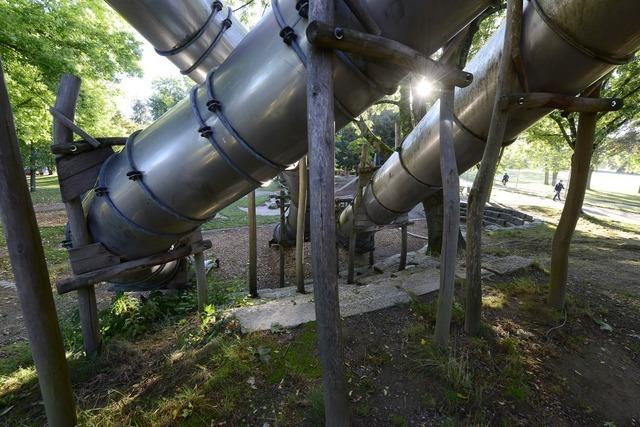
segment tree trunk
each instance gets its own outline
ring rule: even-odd
[[[587,190],[591,190],[592,189],[591,187],[592,175],[594,171],[594,169],[593,167],[589,167],[587,178],[586,188]]]
[[[504,36],[503,52],[499,67],[498,85],[496,91],[490,127],[481,163],[468,198],[467,232],[466,271],[467,288],[466,293],[465,320],[465,331],[471,335],[479,335],[481,324],[482,293],[481,282],[481,242],[482,224],[485,205],[488,199],[490,187],[493,181],[508,119],[508,111],[502,110],[500,101],[507,93],[516,76],[512,59],[513,53],[518,47],[520,42],[522,13],[523,4],[521,0],[510,0],[507,7],[506,30]]]
[[[545,171],[544,180],[544,185],[549,185],[549,169],[547,168],[545,168],[544,173]]]
[[[423,206],[427,222],[427,239],[428,244],[426,254],[435,258],[440,257],[442,246],[442,239],[444,215],[443,202],[443,193],[440,191],[422,201]],[[466,243],[460,230],[459,229],[457,247],[459,252],[466,248]]]
[[[563,210],[554,236],[552,246],[550,284],[548,296],[548,303],[553,307],[560,309],[564,308],[565,300],[570,244],[581,210],[587,185],[591,159],[593,152],[593,145],[598,113],[581,113],[579,117],[579,124],[574,153],[572,159],[570,181]],[[600,87],[590,96],[599,97]]]
[[[401,84],[400,89],[399,111],[399,115],[401,130],[401,136],[405,136],[409,134],[412,130],[414,128],[414,124],[412,122],[411,105],[410,98],[410,88],[408,83],[406,84]]]
[[[552,180],[551,185],[555,185],[557,183],[558,171],[554,170],[552,174]]]

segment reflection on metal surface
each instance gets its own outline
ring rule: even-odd
[[[215,113],[208,110],[212,98],[203,87],[194,98],[205,123],[194,116],[190,100],[184,100],[132,140],[136,168],[145,184],[162,204],[181,216],[202,221],[258,186],[230,167],[224,156],[228,156],[256,181],[263,182],[273,178],[278,171],[254,156]],[[282,30],[272,13],[268,13],[242,40],[217,69],[212,78],[216,98],[224,108],[224,116],[251,149],[275,164],[286,165],[296,162],[306,151],[306,73],[300,59],[280,34]],[[91,193],[85,201],[90,231],[95,241],[101,242],[111,251],[126,258],[136,258],[165,250],[193,229],[193,223],[178,220],[147,193],[142,186],[128,177],[131,167],[126,150],[114,155],[100,177],[108,186],[108,199]],[[433,53],[490,4],[491,0],[451,0],[447,2],[432,0],[368,0],[368,7],[384,34],[427,54]],[[198,30],[209,16],[208,4],[199,1],[189,2],[108,0],[160,50],[172,49]],[[343,62],[336,61],[334,76],[336,98],[350,113],[359,114],[383,95]],[[405,74],[393,67],[363,61],[353,56],[352,62],[381,87],[394,87]],[[304,36],[307,22],[296,10],[294,0],[279,0],[284,23],[294,31],[301,50],[307,53],[310,47]],[[337,25],[360,29],[358,22],[343,4],[337,3]],[[225,154],[213,148],[207,136],[199,132],[206,125]],[[342,127],[349,118],[337,113],[335,126]],[[155,234],[144,233],[132,226],[131,222]],[[153,8],[168,8],[163,13],[153,12]],[[198,15],[189,11],[197,6]],[[190,31],[184,32],[186,22]],[[199,16],[197,21],[188,16]]]

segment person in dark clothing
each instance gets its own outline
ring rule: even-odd
[[[562,182],[562,180],[561,180],[555,185],[554,190],[555,190],[555,194],[553,198],[554,202],[557,198],[557,200],[561,201],[561,191],[565,188]]]
[[[505,185],[508,183],[509,179],[509,176],[506,172],[503,176],[501,182],[502,180],[503,185],[507,186]]]

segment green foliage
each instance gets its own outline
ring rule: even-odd
[[[153,120],[157,120],[159,118],[180,101],[186,98],[190,88],[194,84],[186,77],[180,78],[160,78],[152,82],[153,93],[147,101],[146,105]],[[138,121],[142,118],[137,117]],[[138,110],[138,115],[141,113]]]
[[[84,79],[77,110],[77,123],[91,133],[99,136],[123,135],[128,132],[128,122],[117,112],[114,100],[118,93],[109,85],[123,75],[140,75],[138,63],[140,53],[139,44],[131,33],[123,31],[120,19],[104,2],[96,0],[81,1],[73,0],[0,0],[0,52],[13,110],[23,158],[27,167],[40,168],[53,165],[52,157],[49,152],[51,121],[48,109],[53,103],[59,80],[63,73],[71,73]]]

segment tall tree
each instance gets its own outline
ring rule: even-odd
[[[148,98],[147,105],[150,114],[153,120],[157,120],[159,118],[180,101],[186,97],[193,83],[187,77],[179,78],[170,77],[157,79],[152,82],[153,94]]]
[[[51,119],[47,110],[53,103],[55,90],[61,75],[66,72],[74,74],[82,78],[84,82],[78,109],[78,123],[91,133],[107,135],[113,132],[122,133],[118,126],[114,98],[116,94],[108,84],[117,81],[120,75],[140,75],[139,63],[140,53],[139,44],[131,33],[124,31],[119,17],[101,1],[95,0],[80,1],[72,0],[0,0],[0,54],[3,58],[8,88],[14,110],[17,131],[21,144],[23,157],[30,170],[53,165],[53,158],[49,153]]]

